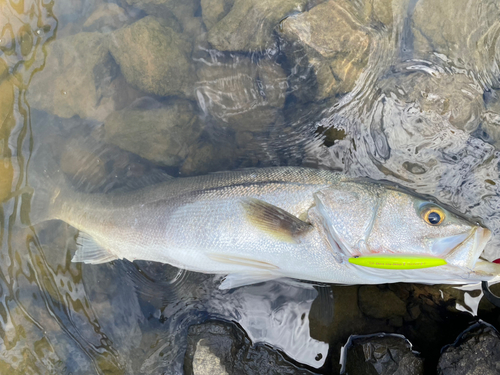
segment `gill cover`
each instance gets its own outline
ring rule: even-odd
[[[461,267],[473,268],[490,235],[488,230],[478,226],[434,203],[399,190],[393,189],[384,185],[349,182],[342,182],[321,190],[315,196],[317,211],[322,215],[325,228],[330,234],[329,238],[333,239],[347,256],[403,254],[444,258],[448,264]]]

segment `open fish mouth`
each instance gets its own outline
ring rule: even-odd
[[[440,247],[444,245],[455,245],[444,257],[448,264],[473,269],[476,263],[483,251],[487,243],[491,237],[491,231],[486,228],[476,226],[467,234],[458,235],[439,240],[433,245],[433,251],[436,250],[436,254],[439,254]]]

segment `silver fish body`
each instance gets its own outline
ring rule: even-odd
[[[49,190],[48,219],[60,219],[80,230],[79,247],[72,261],[99,263],[117,259],[158,261],[193,271],[228,275],[220,287],[227,288],[283,277],[330,283],[353,284],[369,284],[405,281],[431,283],[468,283],[494,279],[499,272],[496,265],[478,259],[490,236],[488,230],[459,217],[432,203],[376,183],[350,181],[342,174],[326,171],[294,167],[280,167],[219,173],[191,178],[179,178],[131,192],[99,195],[76,193],[62,183]],[[447,265],[428,269],[402,270],[370,269],[349,263],[348,258],[373,254],[414,254],[440,257],[447,260]],[[437,225],[426,223],[428,215],[433,221],[439,216],[443,221]]]

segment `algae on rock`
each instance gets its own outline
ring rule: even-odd
[[[127,81],[139,89],[152,94],[163,96],[177,95],[183,97],[192,97],[192,87],[194,83],[194,71],[191,65],[190,56],[192,47],[190,42],[182,35],[177,33],[160,19],[148,16],[125,28],[115,31],[112,35],[110,46],[111,53],[119,65]]]

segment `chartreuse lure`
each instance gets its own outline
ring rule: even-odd
[[[385,255],[376,255],[362,256],[349,258],[349,262],[356,265],[373,268],[402,270],[409,269],[418,269],[427,268],[445,265],[448,263],[443,258],[413,255]]]

